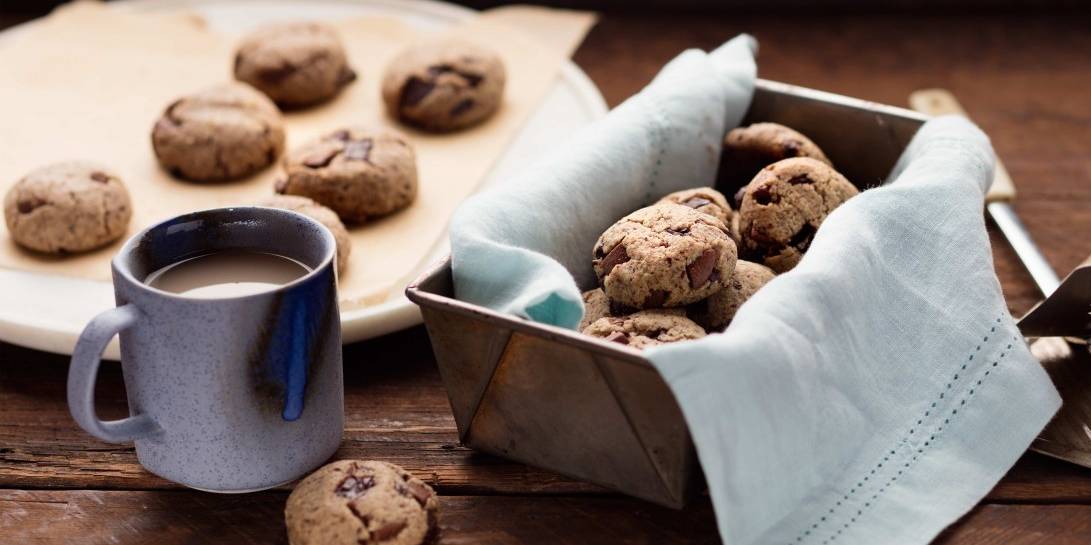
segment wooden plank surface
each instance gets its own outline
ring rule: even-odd
[[[287,493],[271,492],[242,496],[201,494],[193,492],[120,492],[85,490],[61,491],[0,490],[0,535],[24,535],[27,545],[54,544],[57,536],[69,536],[69,544],[137,543],[154,534],[156,545],[204,543],[260,544],[265,545],[287,543],[282,514]],[[488,496],[446,496],[442,498],[438,543],[454,545],[490,545],[532,543],[548,543],[556,545],[638,543],[712,544],[718,541],[710,505],[706,502],[680,513],[627,498],[561,498],[545,496],[492,497]],[[101,524],[105,519],[115,524]]]
[[[607,14],[575,56],[613,106],[641,88],[668,59],[686,47],[711,47],[741,31],[753,32],[761,42],[760,76],[893,104],[903,104],[910,91],[923,87],[949,87],[993,139],[1019,190],[1015,208],[1056,268],[1067,271],[1091,251],[1091,168],[1091,105],[1086,97],[1091,84],[1091,32],[1080,18],[1031,15],[965,16],[953,19],[910,16],[823,16],[819,15],[672,16]],[[461,448],[423,329],[415,329],[346,348],[346,433],[339,457],[377,458],[399,463],[434,484],[444,497],[441,543],[717,543],[711,508],[705,501],[677,513],[616,495],[589,484]],[[183,490],[140,469],[130,446],[104,444],[81,432],[69,418],[64,399],[66,359],[0,343],[0,543],[139,543],[154,535],[156,543],[284,543],[282,512],[285,490],[238,496],[219,496]],[[1029,453],[974,511],[941,537],[940,543],[1086,543],[1091,529],[1091,471]],[[1011,308],[1018,313],[1030,307],[1040,296],[1006,244],[994,235],[995,264]],[[119,368],[113,363],[102,369],[97,395],[102,416],[118,417],[127,413]]]
[[[345,348],[346,428],[338,458],[375,458],[397,463],[439,487],[444,494],[604,493],[600,487],[459,447],[457,432],[423,326],[368,342]],[[178,488],[175,484],[148,473],[138,466],[132,445],[103,443],[81,431],[69,415],[65,397],[67,359],[0,343],[0,487],[136,489]],[[120,365],[108,362],[100,369],[96,399],[100,417],[109,419],[128,415]]]
[[[458,444],[457,433],[424,330],[420,327],[351,346],[346,351],[346,426],[343,444],[335,457],[383,459],[397,464],[422,477],[444,494],[511,494],[608,494],[603,488],[549,472],[473,451]],[[176,489],[181,487],[147,472],[137,463],[132,445],[103,443],[81,431],[69,415],[65,399],[65,383],[60,376],[66,368],[66,358],[59,356],[43,357],[38,353],[9,345],[0,345],[0,361],[9,362],[0,368],[0,488],[142,489]],[[996,501],[1091,501],[1091,472],[1029,452],[989,497]],[[99,372],[98,410],[105,419],[127,415],[119,364],[106,364]],[[20,364],[18,354],[37,359],[33,364]],[[366,361],[396,363],[392,364],[370,364]]]
[[[207,543],[270,545],[287,543],[282,514],[287,493],[269,492],[245,495],[214,495],[184,491],[173,492],[72,490],[68,491],[0,490],[0,536],[20,536],[23,545],[53,545],[61,535],[69,545],[112,543],[144,543],[153,535],[156,545]],[[680,545],[719,544],[710,503],[705,501],[680,512],[658,507],[636,500],[616,497],[482,496],[443,496],[436,545],[512,545],[534,543],[557,545],[676,544]],[[938,537],[937,545],[1067,545],[1086,544],[1091,527],[1091,505],[984,505]]]

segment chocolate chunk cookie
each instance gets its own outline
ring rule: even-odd
[[[285,134],[280,112],[267,97],[247,85],[239,83],[229,83],[213,87],[177,100],[170,104],[153,128],[152,141],[155,153],[161,165],[175,176],[195,181],[220,181],[245,177],[273,163],[283,150]]]
[[[415,46],[406,50],[390,61],[383,78],[382,89],[383,100],[390,115],[418,128],[439,132],[457,130],[477,124],[492,115],[501,103],[506,77],[505,69],[499,55],[485,48],[467,42],[449,40]]]
[[[352,246],[348,232],[336,213],[306,197],[291,195],[276,195],[268,198],[261,202],[261,206],[285,209],[303,214],[317,221],[327,227],[332,233],[336,241],[337,253],[337,273],[342,273],[347,265]]]
[[[275,190],[279,193],[305,196],[334,210],[345,222],[360,223],[370,218],[385,215],[408,206],[416,196],[418,183],[415,153],[408,141],[399,133],[384,129],[372,129],[364,127],[353,127],[329,133],[288,153],[284,161],[285,174],[277,180]]]
[[[360,545],[384,543],[392,545],[420,545],[436,526],[439,504],[438,498],[430,486],[397,466],[386,462],[342,460],[324,466],[301,481],[288,498],[284,515],[291,545]]]
[[[7,227],[14,241],[24,247],[44,253],[82,252],[103,246],[123,236],[133,213],[129,195],[118,175],[107,168],[92,162],[72,161],[53,164],[32,171],[11,187],[5,196],[4,213]]]
[[[646,310],[622,317],[602,317],[583,329],[584,334],[603,338],[610,341],[640,349],[672,342],[676,342],[704,337],[707,333],[698,324],[683,316],[659,310]]]
[[[859,193],[856,187],[826,163],[811,158],[792,158],[765,167],[746,187],[739,212],[742,243],[740,253],[744,259],[762,263],[778,273],[790,270],[798,263],[809,246],[816,231],[828,214],[845,201]]]
[[[581,331],[591,324],[599,319],[610,315],[609,303],[605,294],[601,288],[597,288],[592,290],[587,291],[582,294],[584,305],[584,315],[577,328]]]
[[[689,306],[688,316],[708,331],[722,331],[727,327],[741,305],[747,301],[751,296],[777,275],[772,270],[765,266],[740,259],[737,262],[729,283],[727,287],[704,300]]]
[[[732,214],[731,220],[729,226],[728,225],[730,234],[738,246],[741,242],[741,237],[740,214],[736,212]]]
[[[337,32],[328,25],[316,22],[294,22],[266,25],[246,36],[239,45],[234,62],[234,75],[236,79],[252,85],[278,104],[287,107],[300,107],[328,100],[339,92],[341,88],[356,79],[356,74],[348,65],[345,52]]]
[[[593,250],[593,267],[607,296],[613,304],[640,309],[683,306],[701,300],[725,287],[735,265],[737,250],[726,226],[718,219],[685,206],[671,203],[660,203],[636,211],[618,221],[601,235]]]
[[[629,315],[636,311],[632,308],[617,304],[611,304],[601,287],[582,293],[585,311],[584,316],[576,330],[581,331],[594,322],[601,318],[609,316],[617,317]],[[686,317],[686,307],[656,309],[657,313]]]
[[[724,140],[720,179],[721,186],[735,188],[745,185],[765,166],[784,159],[796,157],[810,157],[832,166],[832,164],[820,148],[806,136],[788,127],[775,123],[756,123],[746,127],[741,127],[729,131]]]
[[[698,211],[712,216],[729,225],[733,214],[732,209],[725,196],[720,192],[708,187],[700,187],[667,194],[659,202],[670,202],[690,207]]]

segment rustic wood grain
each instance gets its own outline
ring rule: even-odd
[[[345,347],[346,423],[344,440],[335,457],[381,459],[396,463],[428,480],[443,492],[463,494],[604,493],[597,486],[459,447],[457,432],[423,326],[367,342]],[[0,487],[139,489],[175,488],[179,486],[144,471],[137,463],[132,445],[100,442],[78,428],[70,416],[65,399],[67,357],[44,354],[0,343]],[[101,418],[119,418],[128,414],[120,365],[106,362],[100,370],[96,395],[97,407]]]
[[[427,480],[445,494],[609,494],[605,489],[547,471],[473,451],[458,444],[457,433],[423,327],[346,347],[346,426],[343,444],[334,457],[381,459],[396,463]],[[103,443],[80,430],[69,415],[64,398],[66,359],[60,355],[42,359],[36,352],[0,344],[0,361],[11,361],[0,367],[0,474],[0,487],[127,489],[176,489],[181,487],[147,472],[137,463],[132,445]],[[990,496],[989,500],[1030,502],[1091,501],[1091,472],[1029,452]],[[100,414],[107,418],[127,415],[120,365],[107,364],[100,370],[98,404]],[[35,364],[21,364],[14,354],[38,357]]]
[[[733,15],[697,16],[611,13],[593,31],[575,57],[613,106],[645,85],[661,65],[685,47],[711,47],[740,32],[749,31],[761,41],[760,76],[892,104],[904,104],[909,92],[922,87],[944,87],[956,93],[972,117],[990,134],[1018,189],[1016,209],[1054,266],[1063,274],[1091,252],[1091,153],[1084,151],[1091,138],[1091,109],[1086,90],[1091,88],[1091,38],[1084,18],[1023,14],[945,18],[914,16]],[[717,543],[714,521],[707,500],[677,513],[611,494],[595,486],[459,447],[454,423],[422,328],[346,347],[346,433],[339,457],[378,458],[397,462],[430,481],[445,495],[441,543]],[[0,344],[0,542],[49,543],[155,542],[160,543],[284,543],[283,490],[237,496],[219,496],[183,490],[140,469],[130,446],[104,444],[81,432],[70,419],[64,399],[66,358]],[[944,544],[1086,543],[1091,527],[1091,470],[1028,453],[975,510],[937,540]],[[1041,296],[1004,241],[993,231],[996,269],[1013,312],[1024,312]],[[106,364],[96,393],[101,416],[111,418],[126,415],[124,390],[117,364]]]
[[[282,514],[286,492],[269,492],[244,495],[216,495],[186,491],[163,492],[75,490],[67,491],[0,490],[0,536],[21,536],[24,545],[52,545],[61,535],[69,545],[148,543],[151,535],[157,545],[204,543],[260,544],[265,545],[288,543]],[[484,496],[442,496],[437,545],[497,545],[543,543],[554,545],[679,544],[719,544],[710,503],[705,501],[679,513],[636,500],[623,498],[576,498],[529,496],[498,497]],[[1091,528],[1091,505],[984,505],[941,535],[936,544],[1054,545],[1085,544]]]
[[[1086,545],[1091,534],[1091,507],[1084,505],[984,505],[976,509],[938,537],[934,545],[972,544],[977,545]]]
[[[157,545],[205,543],[260,544],[264,545],[288,543],[282,514],[287,493],[269,492],[238,496],[183,492],[102,491],[86,490],[60,491],[34,491],[0,490],[0,535],[23,535],[23,545],[54,544],[58,536],[65,536],[69,544],[148,543],[151,535]],[[555,545],[638,543],[712,544],[718,542],[710,505],[706,502],[681,513],[627,498],[590,498],[442,496],[438,545],[492,545],[548,542]]]

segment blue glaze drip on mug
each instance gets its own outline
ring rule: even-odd
[[[282,418],[286,421],[294,421],[302,415],[309,367],[322,343],[322,324],[329,312],[326,306],[329,283],[312,280],[281,297],[274,311],[273,327],[266,346],[265,357],[267,375],[282,387],[283,395]]]

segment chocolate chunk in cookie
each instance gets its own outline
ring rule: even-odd
[[[440,501],[432,488],[396,465],[377,461],[342,460],[324,466],[301,481],[289,496],[285,510],[285,519],[290,545],[363,545],[384,543],[391,545],[421,545],[436,527]]]
[[[461,129],[481,122],[492,115],[501,104],[506,78],[505,68],[499,56],[493,51],[467,42],[448,40],[414,46],[404,51],[389,62],[383,79],[382,93],[386,108],[390,115],[410,125],[427,130],[440,132]]]
[[[775,123],[756,123],[749,126],[732,129],[724,138],[720,172],[717,185],[721,187],[735,188],[745,186],[763,167],[784,159],[798,157],[809,157],[833,166],[821,149],[809,138],[791,128]]]
[[[344,273],[352,247],[348,231],[335,212],[328,208],[306,197],[291,195],[275,195],[264,200],[259,204],[263,206],[288,210],[303,214],[317,221],[327,227],[332,233],[335,239],[337,251],[336,263],[338,273]]]
[[[245,177],[273,163],[283,150],[285,134],[280,112],[267,97],[247,85],[239,83],[227,83],[176,100],[165,111],[153,127],[152,140],[155,153],[161,165],[175,176],[195,181],[220,181]]]
[[[706,335],[705,330],[692,320],[673,312],[661,310],[646,310],[622,317],[602,317],[581,330],[584,334],[599,337],[609,341],[639,349],[668,343],[701,338]]]
[[[637,309],[683,306],[703,299],[724,287],[734,268],[737,249],[722,221],[683,205],[665,202],[636,211],[620,220],[604,232],[593,249],[593,267],[607,296],[611,303]]]
[[[14,241],[25,248],[46,253],[70,253],[86,251],[103,246],[122,237],[126,231],[132,215],[132,207],[128,192],[117,174],[100,164],[83,161],[73,161],[53,164],[32,171],[13,185],[4,198],[4,214],[7,228]]]
[[[390,130],[353,127],[331,132],[288,153],[284,161],[285,174],[276,182],[275,190],[279,193],[305,196],[335,211],[344,222],[359,223],[371,218],[386,215],[408,206],[416,197],[418,184],[415,152],[403,135]]]
[[[735,268],[727,287],[703,300],[687,307],[687,313],[689,317],[708,331],[723,331],[734,317],[740,306],[777,275],[766,266],[739,259],[736,263]]]
[[[795,266],[809,247],[817,230],[828,214],[841,204],[858,193],[857,188],[826,163],[811,158],[795,158],[781,161],[765,167],[746,187],[740,210],[741,257],[767,266],[778,273],[787,271]]]
[[[316,22],[292,22],[266,25],[246,36],[240,44],[235,57],[234,68],[235,78],[255,87],[281,106],[298,107],[325,101],[336,95],[343,87],[356,79],[356,74],[348,64],[345,51],[337,33],[331,26]]]
[[[729,225],[733,214],[732,209],[725,196],[717,190],[707,187],[700,187],[671,193],[663,197],[659,202],[670,202],[686,206],[714,217]]]

